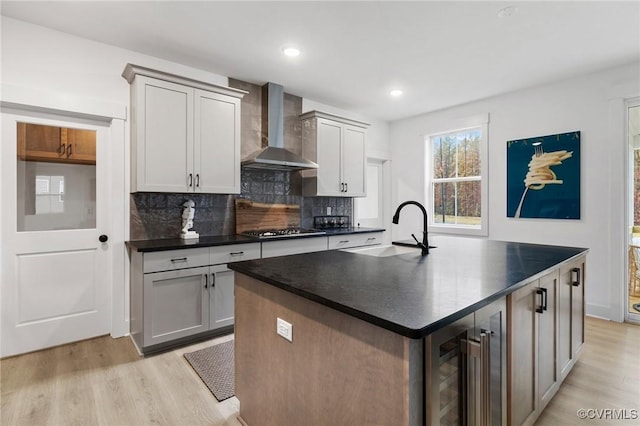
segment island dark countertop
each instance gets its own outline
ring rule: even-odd
[[[531,280],[588,251],[581,248],[494,241],[483,239],[437,236],[429,240],[436,247],[424,258],[418,253],[384,257],[376,257],[336,250],[230,263],[229,268],[238,272],[374,324],[410,338],[421,338],[514,291]]]

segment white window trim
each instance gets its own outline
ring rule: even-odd
[[[488,236],[488,217],[489,213],[488,208],[488,148],[489,132],[488,127],[489,117],[487,113],[474,118],[481,121],[475,124],[471,124],[475,119],[468,120],[464,127],[455,128],[452,126],[450,130],[431,133],[424,136],[425,150],[425,168],[427,172],[425,175],[425,197],[429,214],[429,232],[460,235],[475,236]],[[435,223],[432,216],[434,210],[432,188],[432,172],[433,162],[431,144],[431,138],[437,136],[471,129],[480,128],[482,135],[480,142],[481,182],[481,222],[479,228],[473,226],[457,224],[449,224]],[[470,179],[450,178],[449,181],[468,180]]]

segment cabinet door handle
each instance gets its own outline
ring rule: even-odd
[[[183,262],[187,262],[187,258],[185,257],[181,258],[173,258],[170,260],[172,263]]]
[[[543,301],[544,299],[543,306],[543,310],[546,311],[547,311],[548,305],[548,289],[546,288],[542,288],[543,294]]]
[[[571,281],[572,281],[571,284],[576,287],[580,285],[581,277],[580,278],[581,270],[581,269],[577,267],[571,269],[572,276]],[[575,279],[572,278],[574,278],[573,274],[575,273]]]
[[[211,288],[214,288],[215,287],[215,283],[216,279],[215,273],[212,273],[211,276],[212,280],[211,284]]]
[[[205,282],[204,288],[207,289],[208,287],[208,274],[204,274]]]
[[[536,294],[540,296],[540,302],[539,306],[536,306],[536,312],[542,314],[544,311],[544,289],[540,288],[537,288],[536,290]]]
[[[480,346],[481,380],[480,384],[482,391],[481,400],[481,404],[479,412],[482,424],[487,426],[491,424],[491,394],[490,377],[491,373],[490,352],[490,335],[484,332],[480,334]]]
[[[189,175],[189,182],[188,186],[191,187],[193,186],[193,175],[191,172]]]
[[[345,183],[345,191],[343,192],[348,192],[348,183]]]
[[[196,174],[196,187],[199,187],[200,185],[200,181],[199,174]]]
[[[341,182],[340,185],[340,192],[344,192],[344,183]]]
[[[238,252],[230,252],[229,255],[231,256],[235,256],[244,254],[244,251],[240,251]]]
[[[72,152],[72,144],[68,144],[67,146],[66,153],[66,157],[69,158],[71,156]]]
[[[58,154],[61,156],[65,154],[66,150],[66,145],[65,143],[61,143],[59,147]]]

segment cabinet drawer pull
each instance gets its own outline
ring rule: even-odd
[[[367,238],[367,242],[368,241],[376,240],[376,237],[371,237]]]
[[[231,256],[235,256],[244,254],[244,251],[240,251],[238,252],[230,252],[229,255]]]
[[[580,281],[581,281],[580,277],[581,269],[576,267],[571,269],[572,276],[571,279],[571,284],[576,287],[580,285]],[[573,275],[575,272],[575,280]]]
[[[349,243],[349,240],[343,240],[339,241],[339,244],[344,244]]]
[[[183,262],[187,262],[187,258],[185,257],[181,257],[183,258],[173,258],[170,260],[172,263]]]
[[[542,288],[537,288],[536,290],[536,294],[540,296],[540,302],[539,306],[536,306],[536,312],[542,314],[546,309],[545,305],[545,301],[546,297],[545,298],[546,293],[546,289]]]

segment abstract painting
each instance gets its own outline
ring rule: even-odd
[[[575,219],[580,219],[580,131],[507,141],[507,217],[518,218]]]

